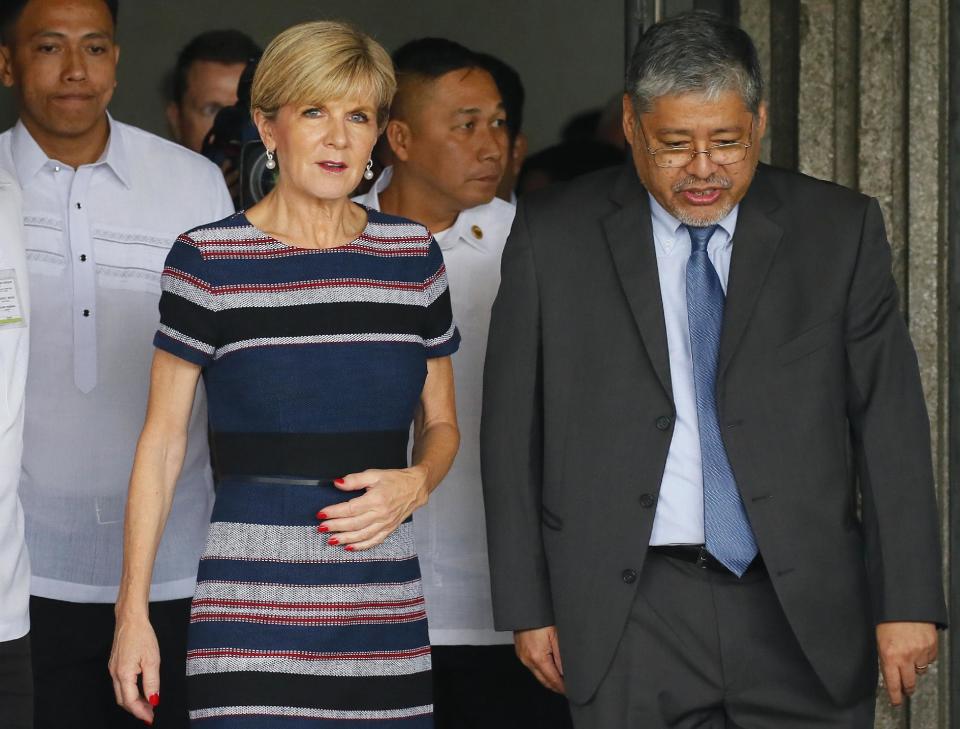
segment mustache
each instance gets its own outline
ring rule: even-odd
[[[730,189],[732,182],[729,178],[715,173],[705,180],[704,179],[691,176],[686,177],[673,185],[672,191],[676,193],[682,192],[689,189],[700,189],[709,188]]]

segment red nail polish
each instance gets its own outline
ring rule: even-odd
[[[334,483],[337,485],[343,485],[345,482],[343,478],[338,478],[334,480]]]
[[[354,547],[352,545],[348,545],[344,547],[345,551],[349,551],[350,552],[355,551]]]
[[[321,525],[317,527],[317,532],[320,533],[324,533],[329,531],[329,527],[325,525]]]
[[[328,518],[328,517],[324,512],[320,511],[316,513],[316,518],[320,520],[324,520]]]
[[[148,701],[152,707],[157,707],[160,702],[160,698],[158,693],[154,693],[148,697]]]
[[[335,546],[339,544],[339,540],[335,537],[331,537],[328,541],[328,545]]]

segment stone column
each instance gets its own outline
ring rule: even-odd
[[[757,49],[761,65],[763,76],[767,85],[767,98],[769,98],[769,89],[772,82],[771,75],[771,51],[770,47],[771,37],[771,17],[770,6],[771,0],[742,0],[740,11],[740,26],[751,35]],[[771,158],[771,135],[767,134],[764,138],[761,145],[761,159],[768,164]]]
[[[948,547],[951,540],[948,517],[950,508],[949,425],[949,255],[947,208],[948,84],[947,0],[912,0],[904,5],[900,19],[905,20],[903,34],[906,120],[903,129],[905,158],[899,167],[904,177],[904,213],[901,217],[906,246],[905,283],[909,294],[907,311],[911,334],[918,352],[928,410],[930,414],[934,464],[939,484],[944,564],[950,565]],[[928,729],[951,726],[951,718],[960,707],[951,707],[949,642],[941,639],[941,654],[929,677],[932,684],[936,679],[937,691],[925,692],[910,703],[910,729]]]

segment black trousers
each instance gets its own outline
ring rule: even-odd
[[[145,725],[116,704],[112,683],[107,666],[111,649],[115,622],[113,604],[74,603],[30,597],[32,655],[34,675],[36,729],[141,729]],[[186,635],[189,622],[190,599],[153,602],[149,607],[150,619],[157,635],[161,657],[161,700],[153,726],[157,729],[188,729],[185,687]]]
[[[845,706],[834,702],[808,662],[787,621],[765,569],[749,573],[739,580],[731,574],[711,571],[671,557],[650,553],[644,566],[635,602],[612,664],[590,703],[572,706],[575,728],[580,729],[873,729],[875,697],[872,692]]]
[[[572,729],[568,703],[565,698],[542,687],[516,656],[512,645],[490,646],[433,646],[434,718],[436,729]]]
[[[30,639],[28,635],[15,640],[0,642],[0,713],[5,729],[33,729],[33,680],[31,666]]]

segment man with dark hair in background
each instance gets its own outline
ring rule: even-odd
[[[117,0],[8,0],[0,8],[2,83],[14,90],[20,121],[0,136],[0,166],[14,174],[22,190],[25,243],[31,298],[31,367],[27,375],[23,460],[20,488],[31,567],[30,621],[37,729],[87,727],[94,729],[143,726],[118,706],[106,667],[114,630],[114,604],[120,579],[124,510],[130,469],[146,403],[145,377],[153,354],[149,334],[157,326],[160,277],[167,251],[179,233],[207,220],[222,218],[233,210],[219,169],[189,150],[113,119],[106,110],[114,92],[119,49],[115,40]],[[204,401],[199,397],[189,427],[187,453],[153,576],[149,612],[159,638],[163,700],[157,726],[186,727],[185,656],[190,598],[206,534],[212,496]],[[161,696],[147,697],[157,706]]]
[[[522,130],[525,92],[520,75],[514,68],[499,58],[489,54],[478,54],[481,65],[492,75],[500,93],[506,114],[506,121],[508,140],[507,156],[504,166],[504,171],[496,196],[515,205],[517,200],[515,190],[520,172],[528,152],[528,141],[526,135]]]
[[[500,91],[482,59],[461,45],[445,39],[425,38],[406,44],[393,54],[399,85],[385,133],[392,161],[369,192],[356,200],[370,207],[416,220],[427,226],[443,249],[455,319],[464,337],[461,349],[454,357],[461,449],[450,472],[415,519],[433,652],[435,722],[438,729],[562,729],[570,724],[566,701],[537,685],[514,656],[510,634],[493,630],[479,465],[479,427],[483,358],[491,306],[499,283],[500,254],[513,220],[514,206],[495,197],[508,157],[507,113]]]
[[[206,31],[195,37],[185,45],[178,55],[170,80],[170,97],[166,109],[166,114],[173,138],[189,149],[199,152],[218,112],[223,108],[236,104],[238,83],[248,61],[259,57],[263,51],[249,36],[239,30],[226,29]]]

